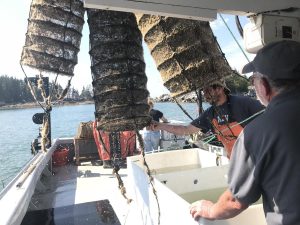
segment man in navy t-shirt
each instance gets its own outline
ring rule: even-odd
[[[210,132],[214,133],[224,146],[227,153],[228,158],[230,158],[232,148],[238,136],[247,123],[249,123],[254,117],[256,113],[261,112],[265,107],[258,101],[249,97],[241,96],[236,96],[230,95],[230,91],[223,80],[218,80],[207,84],[207,86],[203,89],[205,100],[212,105],[197,118],[188,125],[176,125],[153,122],[154,129],[164,130],[177,135],[187,135],[199,132],[200,131],[204,133]]]

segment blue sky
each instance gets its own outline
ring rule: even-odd
[[[15,77],[23,80],[24,76],[19,64],[22,48],[25,42],[25,36],[27,29],[27,22],[31,0],[12,0],[6,1],[2,0],[0,3],[0,28],[1,32],[0,39],[0,75],[6,75]],[[247,62],[245,58],[222,21],[219,17],[218,19],[210,24],[224,53],[231,66],[239,71],[243,65]],[[92,80],[90,70],[90,58],[88,53],[89,49],[88,32],[87,22],[86,22],[83,30],[83,34],[80,51],[78,57],[78,63],[75,68],[75,75],[72,80],[72,84],[76,89],[81,90],[83,85],[84,86],[91,84]],[[164,93],[168,93],[167,89],[163,86],[163,82],[148,49],[145,44],[144,52],[146,65],[146,72],[148,79],[147,87],[150,93],[151,97],[156,97]],[[243,47],[243,42],[238,33],[234,20],[234,16],[230,15],[223,15],[226,21],[241,45]],[[64,85],[68,79],[65,78],[60,78],[59,83]],[[246,18],[241,18],[242,24],[248,21]],[[255,55],[249,55],[251,60]]]

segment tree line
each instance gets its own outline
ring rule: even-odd
[[[6,75],[0,75],[0,104],[8,104],[27,103],[35,101],[28,86],[24,80],[15,78],[14,77],[10,77]],[[81,93],[73,87],[70,88],[67,95],[65,99],[68,100],[92,100],[92,88],[90,84],[82,89]],[[35,86],[33,86],[37,96],[38,100],[43,100],[39,89]],[[49,87],[50,92],[51,94],[54,86],[54,82],[50,82]],[[61,85],[57,85],[58,92],[61,93],[63,89]],[[57,96],[53,95],[53,100],[56,100]]]
[[[0,78],[0,104],[12,104],[33,102],[34,100],[29,88],[25,81],[21,79],[17,79],[13,77],[10,77],[6,75],[2,75]],[[92,88],[91,84],[86,86],[82,88],[81,93],[73,87],[70,88],[64,100],[67,101],[72,101],[91,100],[93,99]],[[232,75],[226,79],[227,86],[228,86],[232,93],[244,93],[248,91],[249,82],[244,78],[236,75]],[[42,101],[42,97],[38,88],[34,87],[38,100]],[[54,82],[50,82],[49,87],[51,93],[54,86]],[[57,88],[59,93],[62,93],[63,89],[59,84]],[[55,101],[58,97],[54,95],[52,99]]]

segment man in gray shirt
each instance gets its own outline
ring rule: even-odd
[[[190,212],[196,220],[201,217],[211,220],[226,219],[236,216],[256,201],[262,196],[265,215],[268,225],[293,225],[300,224],[300,181],[299,177],[300,165],[300,153],[299,146],[300,134],[298,130],[300,126],[300,43],[293,41],[281,41],[269,44],[259,51],[253,61],[244,67],[243,73],[253,72],[252,80],[259,100],[267,107],[264,113],[248,124],[239,136],[235,144],[230,164],[228,178],[229,187],[220,197],[216,203],[205,200],[197,201],[191,205]]]

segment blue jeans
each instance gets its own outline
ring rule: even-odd
[[[154,150],[158,150],[160,138],[160,131],[144,131],[143,134],[143,138],[144,142],[145,152],[149,152]]]

